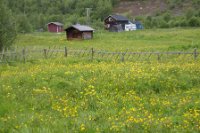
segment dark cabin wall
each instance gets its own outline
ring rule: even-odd
[[[69,30],[71,31],[67,31],[67,40],[71,40],[76,39],[81,40],[82,38],[82,34],[79,30],[78,32],[75,30]]]
[[[66,30],[67,40],[71,40],[76,39],[81,40],[82,38],[82,32],[81,32],[78,30],[74,28],[71,28],[67,30],[67,32]]]

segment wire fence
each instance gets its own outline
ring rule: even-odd
[[[1,63],[12,62],[20,61],[25,63],[26,62],[32,60],[44,59],[55,58],[77,58],[81,59],[98,60],[116,60],[124,62],[125,61],[150,61],[154,60],[161,61],[166,61],[175,59],[186,60],[199,60],[199,56],[198,56],[200,53],[195,49],[192,51],[186,52],[178,51],[172,52],[174,51],[162,52],[133,52],[128,50],[124,51],[118,51],[114,52],[102,50],[95,50],[94,48],[80,49],[71,49],[66,47],[62,48],[53,47],[51,48],[34,48],[28,47],[30,48],[16,48],[12,50],[5,50],[5,49],[1,52],[0,53],[0,61]]]

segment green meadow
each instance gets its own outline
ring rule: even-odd
[[[90,40],[82,41],[66,41],[66,35],[64,32],[60,34],[50,33],[41,33],[23,34],[19,35],[15,45],[17,46],[21,46],[25,47],[30,46],[36,46],[45,47],[54,46],[59,47],[66,46],[70,48],[82,49],[89,48],[93,47],[94,49],[101,50],[107,50],[111,51],[120,50],[141,51],[179,51],[192,50],[200,47],[200,28],[188,29],[181,29],[176,28],[172,29],[158,29],[144,30],[140,30],[129,32],[112,33],[104,31],[94,31],[94,39]]]
[[[165,133],[174,132],[191,132],[198,133],[200,129],[200,64],[198,55],[198,60],[183,60],[162,62],[154,61],[129,61],[121,62],[113,60],[108,61],[100,60],[84,60],[80,58],[64,58],[62,55],[56,58],[40,59],[33,62],[29,61],[25,63],[21,62],[16,62],[9,64],[0,64],[0,132],[4,133],[69,133],[74,132],[87,133],[116,132],[133,133],[148,132],[152,133],[159,132]],[[19,34],[14,47],[24,48],[22,47],[54,48],[65,47],[73,49],[80,49],[93,48],[98,50],[117,51],[123,51],[127,50],[134,51],[192,51],[196,48],[200,48],[200,29],[154,29],[150,30],[145,30],[129,32],[111,33],[103,31],[95,31],[93,40],[77,41],[66,41],[65,33],[60,34],[46,33]]]

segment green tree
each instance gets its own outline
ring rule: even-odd
[[[97,6],[95,10],[95,12],[93,16],[96,20],[101,19],[102,20],[112,12],[112,5],[110,0],[101,0],[97,2]]]
[[[3,48],[7,48],[11,46],[13,43],[16,37],[16,31],[14,19],[13,20],[11,12],[7,7],[4,0],[0,0],[0,50],[1,52]]]
[[[32,25],[31,25],[29,20],[26,15],[20,15],[18,16],[17,25],[17,31],[21,33],[30,33],[32,30]]]

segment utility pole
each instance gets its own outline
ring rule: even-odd
[[[87,23],[89,26],[90,23],[90,19],[91,9],[93,8],[86,8]]]

